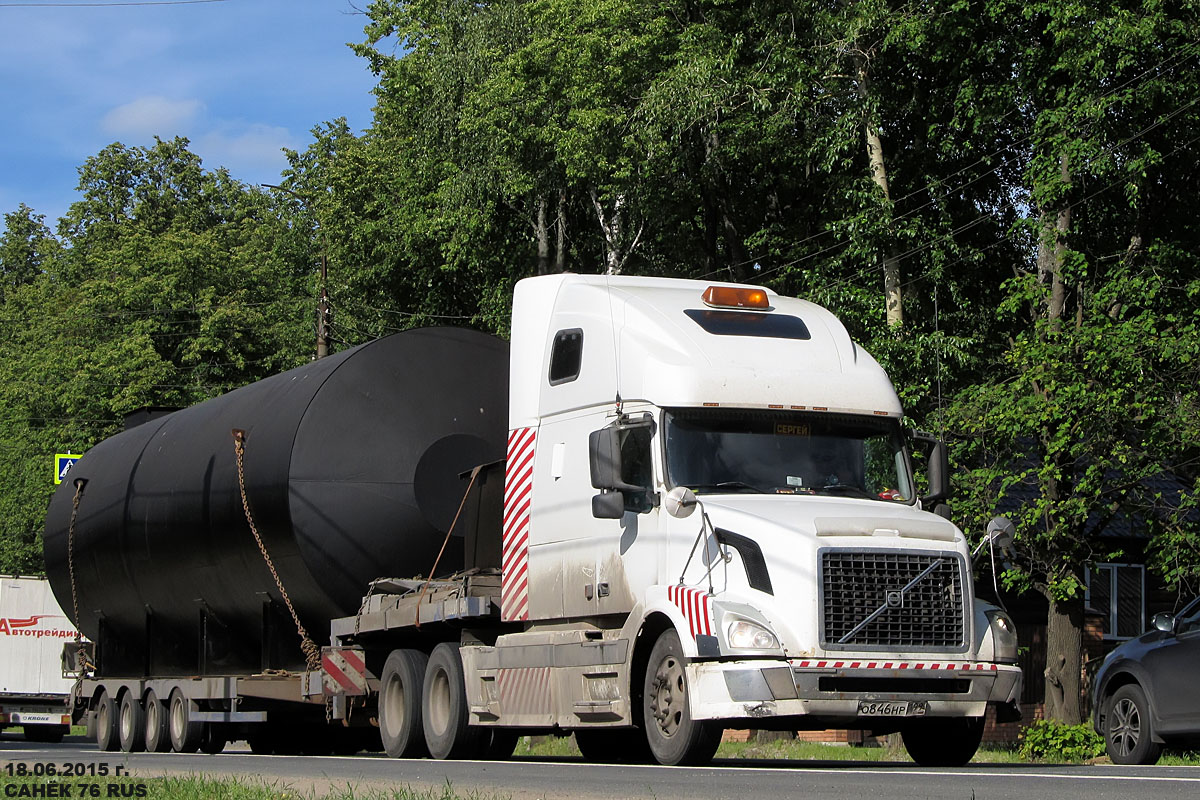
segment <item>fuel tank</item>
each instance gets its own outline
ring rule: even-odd
[[[423,328],[399,333],[322,359],[129,429],[96,445],[77,462],[54,495],[48,511],[44,543],[47,574],[64,610],[78,604],[80,629],[97,644],[104,674],[182,674],[250,671],[301,664],[293,623],[243,510],[242,484],[265,548],[303,624],[318,644],[327,643],[330,618],[354,615],[371,579],[430,575],[441,547],[447,544],[436,571],[441,576],[464,567],[463,530],[446,539],[469,482],[461,476],[475,466],[504,459],[508,392],[508,346],[496,337],[460,328]],[[233,429],[245,430],[244,482],[239,482]],[[70,519],[81,479],[73,533]],[[73,552],[74,579],[68,561],[69,544]]]

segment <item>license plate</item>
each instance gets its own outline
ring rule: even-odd
[[[923,716],[927,711],[927,703],[923,701],[859,701],[857,715],[861,716],[884,717],[900,717]]]

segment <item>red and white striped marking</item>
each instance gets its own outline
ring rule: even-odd
[[[507,450],[502,551],[501,614],[503,621],[528,620],[528,552],[536,434],[536,428],[518,428],[510,432]]]
[[[552,709],[550,685],[550,667],[535,667],[533,668],[512,668],[499,670],[497,677],[502,711],[506,714],[528,714],[549,715]]]
[[[323,648],[321,656],[323,693],[327,695],[340,693],[351,696],[360,696],[366,694],[368,683],[368,672],[361,650],[349,648]]]
[[[805,660],[792,663],[794,668],[841,669],[935,670],[962,672],[975,671],[997,671],[998,667],[993,663],[941,662],[861,661]]]
[[[668,599],[678,607],[688,621],[690,631],[693,638],[699,635],[713,636],[713,628],[711,614],[711,599],[705,592],[695,589],[673,585],[668,587]]]

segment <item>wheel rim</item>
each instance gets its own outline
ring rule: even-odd
[[[440,670],[434,675],[430,688],[429,719],[432,730],[439,735],[444,734],[450,727],[450,685],[448,677],[444,670]]]
[[[384,698],[384,723],[387,734],[391,737],[399,736],[406,709],[406,700],[404,696],[402,683],[398,676],[392,675],[385,685]]]
[[[159,723],[158,717],[159,710],[157,701],[151,699],[146,706],[146,727],[148,740],[153,736],[157,734]]]
[[[122,703],[119,716],[120,735],[124,741],[130,738],[132,730],[132,707],[131,702],[127,701]]]
[[[110,722],[110,709],[108,703],[102,701],[99,706],[97,717],[97,723],[99,731],[103,734],[108,729]]]
[[[1140,715],[1136,704],[1127,698],[1122,698],[1114,704],[1112,712],[1112,723],[1110,729],[1110,739],[1118,753],[1123,756],[1129,756],[1139,743],[1141,730]]]
[[[673,656],[666,656],[659,665],[652,684],[651,706],[652,714],[661,733],[667,737],[673,736],[678,730],[681,723],[687,700],[686,693],[686,680],[681,661]]]
[[[184,715],[185,711],[184,704],[174,699],[171,704],[170,715],[170,726],[172,736],[182,742],[185,725],[185,720]]]

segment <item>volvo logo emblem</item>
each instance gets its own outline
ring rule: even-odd
[[[886,594],[886,604],[888,608],[894,609],[903,607],[903,602],[904,594],[903,590],[896,589],[898,590],[889,590]]]

